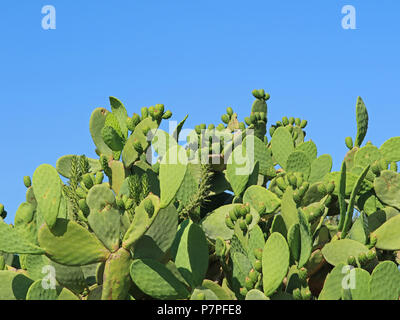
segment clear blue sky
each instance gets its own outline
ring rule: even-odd
[[[189,112],[187,128],[199,123],[217,123],[227,106],[232,106],[242,119],[249,114],[252,101],[251,89],[263,88],[271,94],[268,117],[271,125],[285,115],[304,118],[309,121],[307,138],[316,141],[319,154],[330,153],[334,160],[334,170],[338,170],[346,151],[344,137],[355,135],[355,103],[358,95],[363,97],[370,115],[370,127],[366,139],[379,146],[387,139],[400,134],[398,122],[400,115],[398,98],[400,66],[400,4],[399,0],[299,1],[250,0],[246,1],[205,0],[127,1],[3,0],[0,7],[0,95],[1,115],[0,202],[5,204],[9,217],[5,220],[10,223],[18,206],[25,198],[24,175],[32,175],[36,167],[43,163],[55,164],[60,156],[73,153],[95,156],[88,126],[90,114],[95,107],[108,107],[108,95],[116,96],[122,100],[130,113],[137,112],[140,107],[163,103],[174,112],[173,119],[180,120]],[[56,8],[56,30],[42,30],[42,6],[51,4]],[[348,3],[356,8],[356,30],[343,30],[341,9]]]

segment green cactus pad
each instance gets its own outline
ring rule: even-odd
[[[82,267],[76,266],[67,266],[50,261],[49,266],[54,268],[54,274],[58,284],[70,290],[76,294],[81,294],[88,286],[85,280],[85,276],[83,272]],[[53,269],[47,268],[43,270],[50,276]]]
[[[247,188],[243,196],[243,202],[248,203],[258,211],[260,215],[267,214],[271,214],[275,212],[280,205],[281,201],[275,194],[268,190],[260,186],[254,185]]]
[[[107,116],[110,112],[104,108],[98,108],[93,111],[91,117],[89,126],[91,135],[94,143],[96,147],[100,154],[107,156],[112,156],[113,154],[112,150],[106,145],[102,137],[101,132],[105,124]]]
[[[250,159],[241,145],[235,148],[228,159],[226,173],[226,177],[232,187],[233,192],[234,191],[235,195],[240,196],[244,191],[248,182],[250,176],[253,171],[254,166],[254,162]]]
[[[380,149],[379,150],[384,159],[388,161],[389,162],[396,162],[400,161],[400,137],[393,137],[389,139],[380,147]]]
[[[25,263],[27,272],[29,277],[33,280],[37,280],[41,279],[46,275],[42,272],[44,267],[49,264],[49,259],[43,255],[26,255]]]
[[[231,286],[236,295],[242,298],[240,292],[240,288],[246,287],[246,278],[252,268],[252,265],[246,255],[240,252],[236,251],[236,252],[231,253],[231,258],[232,278],[231,280],[232,284]]]
[[[286,169],[286,163],[289,156],[294,150],[292,135],[290,133],[287,129],[283,127],[278,127],[280,128],[276,129],[272,137],[271,142],[272,154],[274,158],[282,168]]]
[[[311,168],[311,164],[309,158],[306,153],[305,153],[301,151],[294,151],[288,156],[286,164],[286,168],[285,168],[287,172],[296,172],[303,173],[306,180],[308,177],[310,173]]]
[[[33,282],[34,281],[22,274],[11,271],[3,270],[0,273],[0,300],[25,300],[28,291]]]
[[[117,120],[123,136],[126,139],[128,135],[128,129],[126,124],[126,120],[128,117],[127,111],[121,101],[114,97],[109,97],[112,112]]]
[[[287,240],[292,258],[296,261],[299,261],[301,249],[301,248],[300,225],[298,223],[291,225],[291,226],[288,231],[287,236]]]
[[[265,296],[269,296],[273,294],[282,282],[288,270],[289,264],[289,258],[290,254],[288,245],[284,237],[279,233],[272,233],[269,238],[268,238],[263,250],[262,266],[263,280],[263,288]]]
[[[175,207],[172,204],[165,208],[160,209],[154,221],[146,233],[136,243],[133,247],[134,257],[135,259],[142,258],[140,259],[148,258],[159,261],[161,261],[168,252],[173,242],[177,232],[178,222],[178,213]]]
[[[282,217],[282,215],[278,214],[274,216],[270,229],[271,233],[276,232],[280,232],[278,233],[282,234],[286,239],[288,230],[287,229],[284,221]]]
[[[136,259],[131,265],[130,274],[133,281],[141,291],[150,296],[157,299],[183,299],[188,298],[190,294],[185,285],[176,278],[173,273],[162,264],[156,261],[149,259]]]
[[[129,228],[125,234],[123,239],[122,246],[127,249],[131,246],[135,244],[149,229],[157,216],[160,209],[160,201],[158,197],[154,195],[150,194],[149,196],[145,198],[135,210],[135,214],[131,224]],[[149,214],[146,212],[145,207],[145,199],[150,199],[153,203],[154,208],[154,212],[150,218]]]
[[[72,159],[78,156],[74,155],[66,155],[59,158],[56,163],[56,169],[59,174],[66,178],[70,178],[71,167]],[[101,166],[98,160],[90,158],[87,158],[87,159],[89,163],[89,172],[94,173],[101,171]]]
[[[211,290],[206,288],[201,287],[197,287],[199,288],[194,289],[190,298],[190,300],[219,300],[219,299],[215,293]]]
[[[400,295],[400,271],[395,263],[391,261],[385,261],[379,263],[372,272],[370,282],[370,295],[371,299],[376,300],[398,300]]]
[[[43,288],[42,281],[43,280],[37,280],[30,286],[26,296],[26,300],[57,300],[59,293],[62,289],[59,287],[53,288],[55,289],[49,288]]]
[[[355,220],[349,232],[348,237],[349,238],[353,240],[355,240],[363,244],[366,244],[368,239],[369,233],[368,220],[365,214],[366,213],[361,213],[359,217]]]
[[[400,174],[397,173],[390,170],[383,170],[379,177],[375,178],[374,183],[374,187],[377,197],[378,195],[379,200],[388,205],[396,208],[400,210]]]
[[[38,205],[38,209],[41,215],[43,215],[44,220],[51,229],[56,221],[58,214],[62,192],[62,182],[60,178],[56,169],[49,165],[45,164],[38,167],[35,171],[33,175],[32,181],[32,185],[34,192]]]
[[[25,235],[17,230],[19,229],[14,228],[6,223],[0,219],[0,252],[8,253],[27,254],[43,254],[45,251],[41,248],[33,244],[28,240]]]
[[[370,276],[369,272],[363,269],[359,268],[355,268],[355,269],[351,271],[349,271],[354,273],[354,287],[351,287],[352,282],[351,284],[350,282],[350,288],[351,296],[352,300],[371,300],[370,289],[369,285],[370,281]]]
[[[225,289],[216,283],[210,280],[206,279],[205,279],[202,284],[201,287],[211,290],[218,298],[220,300],[231,300],[232,298],[230,292]]]
[[[329,154],[324,154],[319,157],[311,162],[311,166],[310,173],[308,180],[310,183],[314,183],[323,180],[324,176],[330,172],[332,168],[332,158]]]
[[[311,140],[308,141],[303,143],[302,143],[297,146],[295,150],[304,152],[308,157],[311,164],[317,157],[317,147],[313,141]]]
[[[111,254],[107,261],[105,265],[103,281],[102,300],[124,300],[126,299],[131,286],[131,282],[129,277],[130,273],[130,266],[132,262],[131,256],[130,252],[123,248],[121,248],[116,252]]]
[[[62,289],[57,299],[58,300],[81,300],[78,297],[69,290],[66,288],[62,288]]]
[[[245,300],[270,300],[262,291],[255,289],[253,289],[249,291],[248,292],[246,295]]]
[[[181,205],[186,206],[193,196],[197,191],[200,182],[201,168],[199,164],[188,163],[187,169],[184,178],[180,187],[176,195],[176,199],[181,202]]]
[[[325,280],[323,288],[319,295],[318,300],[339,300],[342,296],[342,283],[347,273],[342,271],[346,271],[344,263],[339,263],[328,275]]]
[[[366,246],[357,241],[349,239],[344,239],[340,240],[332,241],[325,245],[322,249],[322,253],[327,262],[334,266],[336,266],[342,263],[347,263],[348,256],[353,256],[357,257],[361,253],[366,253],[370,250]]]
[[[179,271],[188,283],[193,287],[201,285],[208,268],[208,244],[204,232],[198,224],[190,222],[183,231],[175,258],[175,264]]]
[[[377,161],[383,158],[382,157],[381,153],[378,148],[372,145],[366,145],[358,150],[354,157],[354,160],[355,166],[358,166],[362,168],[367,167],[365,166],[370,165],[376,161]]]
[[[174,198],[180,187],[182,183],[186,173],[188,161],[184,148],[178,145],[171,147],[163,158],[160,165],[160,171],[159,178],[160,176],[161,206],[162,208],[167,207],[171,202]]]
[[[293,199],[293,191],[291,187],[288,187],[285,192],[282,198],[281,207],[281,214],[286,226],[286,229],[289,230],[292,225],[298,223],[299,221],[298,215],[298,211],[296,205],[296,204]]]
[[[334,195],[338,196],[339,191],[340,181],[341,172],[332,172],[327,174],[326,174],[323,180],[323,182],[327,184],[328,183],[333,182],[335,185],[335,189],[333,193]],[[356,183],[359,177],[358,175],[352,173],[347,171],[346,174],[346,178],[345,195],[346,197],[350,196],[354,186]],[[365,179],[364,179],[361,184],[360,191],[365,192],[370,190],[373,188],[373,184],[369,181]],[[347,164],[346,167],[348,169]]]
[[[368,113],[364,103],[361,97],[357,98],[356,110],[357,132],[355,142],[355,146],[360,147],[366,135],[368,127]]]
[[[258,225],[255,225],[251,231],[249,232],[248,243],[248,256],[250,260],[254,267],[254,264],[257,259],[254,254],[255,250],[264,248],[265,242],[264,235],[261,229]]]
[[[377,238],[376,247],[383,250],[400,250],[400,215],[398,215],[390,219],[383,224],[377,229],[373,233]]]
[[[243,142],[243,146],[246,150],[246,154],[250,159],[254,159],[254,163],[259,162],[259,173],[263,175],[267,175],[273,166],[273,161],[271,151],[265,144],[265,143],[255,136],[250,135],[245,138]]]
[[[214,240],[218,237],[220,237],[225,240],[231,239],[234,233],[234,231],[228,228],[225,223],[225,219],[229,212],[239,204],[231,204],[229,205],[225,205],[218,208],[207,215],[201,222],[201,226],[205,233],[208,238]],[[252,222],[248,228],[250,230],[259,222],[260,218],[259,214],[254,208],[250,207],[250,212],[253,217]]]
[[[122,186],[125,179],[125,169],[123,163],[119,161],[117,161],[113,160],[109,162],[109,166],[112,172],[111,186],[115,193],[118,195],[120,194],[120,190]]]
[[[304,215],[301,211],[298,211],[299,218],[300,244],[300,253],[298,267],[300,268],[304,266],[307,262],[311,254],[311,253],[313,246],[313,241],[311,232],[309,224]]]
[[[75,266],[91,264],[91,263],[104,261],[109,257],[110,253],[94,235],[84,228],[75,222],[62,219],[58,219],[52,230],[45,224],[40,227],[38,235],[39,244],[45,251],[47,256],[54,261],[61,264]],[[85,246],[81,245],[85,242]]]

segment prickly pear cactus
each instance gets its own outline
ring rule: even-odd
[[[391,137],[379,147],[369,142],[362,146],[367,133],[369,117],[364,101],[358,96],[356,107],[357,135],[343,139],[348,150],[339,172],[332,172],[332,157],[328,154],[319,155],[316,144],[311,140],[305,141],[307,120],[285,115],[267,130],[269,94],[261,89],[252,92],[254,99],[249,116],[241,120],[231,107],[226,108],[219,124],[199,124],[188,134],[186,146],[177,143],[188,115],[169,134],[159,129],[160,123],[172,117],[172,113],[161,104],[136,109],[136,113],[129,114],[120,100],[110,96],[110,108],[96,108],[90,117],[89,127],[98,159],[70,154],[58,159],[55,167],[45,163],[20,181],[26,186],[26,200],[18,207],[13,224],[6,223],[7,213],[4,205],[0,203],[0,300],[126,300],[159,299],[224,300],[398,300],[400,296],[400,179],[397,163],[400,159],[400,137]],[[159,156],[154,159],[153,148]]]

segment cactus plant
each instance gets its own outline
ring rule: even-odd
[[[188,115],[169,134],[158,128],[162,121],[171,118],[172,113],[161,104],[140,108],[130,118],[122,102],[110,96],[111,111],[101,107],[94,110],[90,119],[89,128],[99,159],[69,154],[58,159],[55,167],[45,164],[38,167],[32,175],[23,177],[27,200],[18,207],[13,224],[6,224],[7,213],[0,203],[0,299],[41,300],[138,300],[142,299],[243,300],[333,300],[400,299],[400,178],[396,165],[400,158],[400,137],[389,138],[379,149],[370,142],[362,145],[367,133],[369,117],[364,101],[358,96],[356,107],[357,134],[344,139],[348,150],[340,170],[332,172],[332,157],[328,154],[318,155],[317,145],[311,140],[305,141],[307,120],[292,116],[284,116],[270,127],[271,141],[267,137],[267,101],[271,96],[260,88],[251,93],[255,98],[249,115],[242,122],[232,108],[228,107],[219,124],[199,124],[190,132],[186,146],[177,143]],[[158,159],[151,158],[151,146],[157,151]]]

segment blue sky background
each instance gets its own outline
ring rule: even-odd
[[[174,112],[173,119],[180,121],[186,113],[190,114],[186,127],[191,128],[200,123],[218,123],[227,106],[232,106],[241,120],[249,114],[252,101],[251,89],[263,88],[271,94],[268,117],[270,125],[286,115],[308,119],[307,138],[316,141],[319,155],[329,152],[334,158],[334,170],[338,170],[347,149],[343,141],[346,136],[355,136],[355,104],[358,94],[364,98],[370,117],[370,125],[366,139],[379,146],[390,137],[399,135],[398,120],[400,116],[398,97],[400,66],[399,18],[400,4],[399,0],[325,1],[318,0],[296,1],[250,0],[246,1],[222,0],[117,1],[3,0],[0,9],[0,102],[1,108],[0,145],[2,152],[0,160],[0,202],[4,203],[9,214],[6,221],[11,223],[17,208],[25,198],[24,175],[32,175],[36,167],[43,163],[55,164],[60,156],[73,153],[96,157],[88,126],[91,111],[97,107],[108,107],[108,96],[115,96],[122,100],[130,114],[139,111],[140,107],[163,103]],[[356,7],[357,30],[345,30],[341,28],[342,8],[346,3]],[[51,4],[56,8],[56,30],[43,30],[41,7]]]

